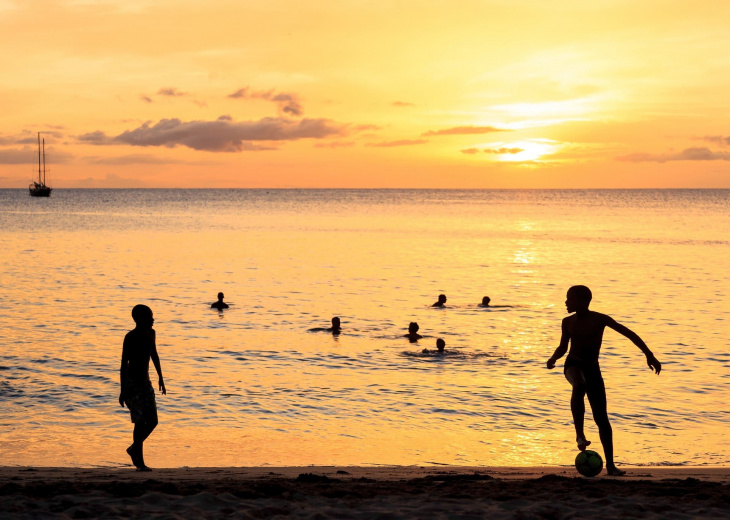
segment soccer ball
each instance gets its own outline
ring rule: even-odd
[[[578,454],[575,460],[575,467],[580,474],[587,477],[593,477],[599,474],[603,468],[603,461],[601,457],[597,452],[590,450],[585,450]]]

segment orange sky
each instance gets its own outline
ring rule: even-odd
[[[412,187],[417,188],[730,187],[730,1],[517,0],[397,1],[207,0],[0,0],[0,187],[25,187],[31,179],[36,132],[45,136],[53,187]]]

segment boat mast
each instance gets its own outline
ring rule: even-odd
[[[41,180],[41,147],[40,136],[40,132],[38,132],[38,181],[40,184]]]
[[[45,147],[45,139],[43,139],[43,183],[44,187],[46,183],[46,166]]]

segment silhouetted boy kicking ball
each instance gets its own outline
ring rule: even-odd
[[[132,311],[132,316],[136,324],[136,328],[127,333],[124,339],[120,372],[121,386],[119,402],[122,407],[126,405],[129,409],[134,426],[133,435],[133,444],[126,450],[138,471],[152,471],[144,462],[143,444],[158,424],[155,393],[149,378],[149,361],[152,360],[159,378],[158,384],[162,394],[166,395],[159,357],[156,348],[153,312],[146,305],[136,305]]]
[[[588,310],[592,295],[590,288],[579,285],[570,288],[567,293],[566,305],[567,311],[574,314],[563,319],[560,344],[552,356],[547,362],[547,369],[554,369],[556,361],[566,353],[570,343],[570,350],[564,366],[565,377],[572,386],[571,407],[577,438],[578,449],[582,451],[591,443],[585,438],[584,427],[585,408],[584,399],[586,393],[592,409],[594,419],[599,429],[599,434],[606,458],[606,468],[609,475],[620,476],[626,473],[614,464],[612,430],[607,413],[607,402],[604,383],[598,361],[604,329],[608,327],[627,337],[646,355],[647,365],[659,375],[662,366],[640,337],[628,328],[618,323],[609,316]]]

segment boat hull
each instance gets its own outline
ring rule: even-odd
[[[29,195],[33,197],[49,197],[51,194],[52,188],[45,185],[35,183],[29,186]]]

